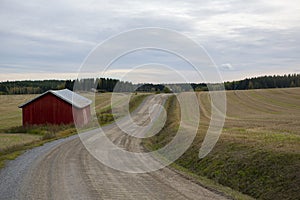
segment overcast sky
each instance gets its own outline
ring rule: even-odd
[[[102,0],[96,1],[63,0],[41,1],[28,0],[24,1],[12,0],[0,0],[0,81],[7,80],[63,78],[76,78],[79,67],[92,49],[98,44],[112,36],[131,29],[147,27],[160,27],[174,30],[185,35],[204,47],[219,69],[223,80],[233,80],[262,75],[294,73],[300,73],[300,0],[260,0],[246,1],[242,0],[206,1],[197,0],[193,1],[162,0],[156,1],[106,1]],[[135,76],[134,82],[159,82],[146,75],[147,71],[160,71],[160,65],[153,66],[147,65],[140,76]],[[144,56],[139,57],[139,65],[150,63],[160,63],[159,57],[165,60],[169,56],[159,56],[151,60],[157,52],[146,51]],[[137,57],[131,56],[119,61],[117,67],[121,67],[123,74],[126,66],[136,65],[131,61]],[[183,73],[186,66],[179,60],[176,64],[174,59],[168,65],[173,65]],[[166,82],[174,82],[178,81],[175,77],[160,76]],[[119,74],[112,71],[108,75],[118,79]],[[190,81],[196,82],[201,81],[191,77]],[[186,72],[188,77],[190,72]],[[155,74],[156,79],[159,74]]]

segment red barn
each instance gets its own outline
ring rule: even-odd
[[[75,123],[80,126],[87,124],[91,118],[90,105],[92,101],[86,98],[67,89],[61,90],[50,90],[23,104],[18,108],[22,108],[23,126],[27,125],[50,124],[68,124]]]

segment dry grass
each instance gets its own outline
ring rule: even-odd
[[[0,134],[0,168],[4,167],[7,160],[12,160],[14,159],[28,149],[42,145],[47,142],[53,141],[53,140],[70,136],[76,133],[76,129],[69,126],[70,127],[65,126],[61,127],[57,126],[58,127],[54,128],[58,130],[56,132],[52,132],[53,126],[37,126],[30,129],[27,126],[28,131],[38,132],[34,134],[27,133],[25,134],[20,134],[16,133],[12,134],[8,134],[6,133]]]
[[[227,116],[223,132],[215,148],[207,157],[202,160],[197,159],[191,151],[187,152],[186,157],[177,161],[199,174],[204,175],[220,183],[228,186],[259,199],[294,199],[300,198],[299,192],[295,192],[300,189],[300,175],[299,171],[300,163],[300,88],[290,88],[288,89],[271,89],[265,90],[231,91],[227,91]],[[206,132],[210,119],[210,101],[208,93],[198,93],[201,104],[201,111],[206,114],[202,115],[198,136],[193,145],[194,150],[198,149]],[[196,164],[187,164],[187,160],[192,161],[187,157],[193,157]]]
[[[300,152],[300,88],[292,88],[288,89],[253,90],[245,91],[227,91],[227,116],[226,121],[221,139],[225,141],[255,146],[259,145],[265,149],[277,151],[292,152]],[[199,134],[204,135],[210,119],[210,101],[208,93],[199,93],[198,96],[201,103],[201,110],[203,114],[201,123],[202,129]]]
[[[0,111],[0,130],[3,129],[9,128],[13,126],[20,126],[22,123],[21,109],[17,107],[27,101],[35,97],[37,95],[0,95],[0,106],[1,104]]]
[[[37,135],[27,134],[0,134],[0,152],[4,151],[13,146],[20,145],[22,145],[30,143],[34,141],[37,141],[41,139],[41,136]]]

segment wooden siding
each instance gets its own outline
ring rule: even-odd
[[[81,109],[73,108],[73,116],[76,122],[76,124],[80,126],[83,125],[88,124],[86,123],[90,122],[91,118],[90,106],[88,106],[86,107]]]

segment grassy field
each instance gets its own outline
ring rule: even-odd
[[[0,111],[0,130],[3,129],[9,128],[13,126],[18,126],[22,125],[22,120],[21,116],[22,111],[21,110],[18,106],[27,101],[35,97],[37,95],[0,95],[0,106],[1,104]]]
[[[210,100],[209,93],[205,92],[197,93],[200,104],[201,120],[197,136],[188,151],[173,165],[186,171],[204,177],[258,199],[300,199],[300,92],[300,88],[290,88],[288,89],[279,89],[236,91],[227,91],[227,115],[223,132],[213,151],[203,159],[198,159],[198,152],[209,125],[210,119]],[[27,134],[0,134],[0,166],[3,160],[14,158],[23,150],[24,144],[39,145],[40,137],[44,136],[36,133],[44,132],[50,134],[55,130],[58,137],[64,137],[73,134],[72,127],[62,130],[51,128],[45,129],[39,127],[28,130]],[[21,125],[21,111],[17,106],[29,99],[33,98],[33,95],[14,95],[0,96],[1,107],[0,130],[7,130],[12,127]],[[168,102],[168,119],[165,127],[159,134],[144,142],[148,148],[154,149],[162,147],[171,140],[178,127],[180,116],[180,109],[177,101],[174,99]],[[96,96],[96,112],[100,115],[110,116],[103,119],[102,124],[111,123],[111,116],[110,93],[105,93]],[[146,96],[138,95],[131,100],[131,110],[137,107]],[[12,147],[17,147],[17,151],[7,151]],[[23,132],[16,129],[12,131],[18,133]],[[236,196],[237,199],[245,199],[244,197]],[[5,152],[11,152],[3,157]],[[119,102],[122,103],[122,95]]]
[[[209,93],[205,92],[197,93],[200,104],[201,114],[201,120],[197,136],[189,149],[174,165],[182,168],[197,175],[204,176],[218,183],[229,187],[258,199],[300,199],[300,98],[300,88],[292,88],[288,89],[253,90],[245,91],[227,91],[227,114],[226,121],[223,132],[217,144],[211,153],[206,157],[202,159],[198,159],[198,152],[209,125],[210,119],[210,100]],[[174,100],[173,105],[169,107],[170,117],[161,133],[147,141],[144,142],[148,148],[155,149],[162,147],[171,140],[178,126],[178,122],[180,118],[179,104]],[[238,199],[244,199],[241,197],[235,197]]]

